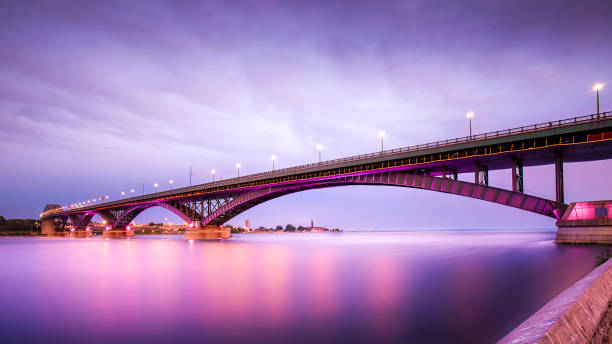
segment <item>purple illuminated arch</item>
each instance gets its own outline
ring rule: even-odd
[[[381,172],[372,174],[357,174],[349,176],[324,178],[309,183],[280,185],[249,190],[242,193],[222,207],[205,217],[202,221],[202,225],[211,224],[220,225],[239,214],[263,202],[292,193],[320,188],[334,187],[348,185],[384,185],[414,188],[447,193],[478,199],[516,208],[558,219],[565,209],[566,205],[538,197],[499,188],[446,178],[435,177],[402,172]]]

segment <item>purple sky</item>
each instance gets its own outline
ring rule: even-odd
[[[223,177],[235,176],[235,162],[242,163],[241,175],[271,169],[270,154],[276,154],[279,168],[316,161],[316,144],[324,145],[324,160],[379,150],[378,130],[386,129],[385,147],[393,148],[467,135],[466,111],[475,111],[474,132],[489,131],[595,112],[593,83],[612,81],[612,1],[388,1],[165,1],[3,1],[0,5],[0,115],[0,214],[10,218],[36,217],[47,203],[69,204],[107,194],[114,198],[131,189],[151,191],[154,181],[166,189],[170,178],[179,186],[187,185],[189,165],[206,176],[197,182],[209,181],[212,167]],[[241,223],[248,217],[254,225],[305,224],[312,218],[319,225],[349,229],[470,228],[552,228],[555,222],[539,215],[463,197],[403,188],[354,186],[297,193],[262,204],[229,222]],[[612,187],[609,177],[612,161],[566,165],[566,201],[611,199]],[[526,193],[554,199],[553,167],[526,168]],[[135,222],[177,218],[161,208],[144,212]],[[491,172],[491,185],[510,188],[510,171]],[[601,92],[601,109],[612,110],[612,84]]]

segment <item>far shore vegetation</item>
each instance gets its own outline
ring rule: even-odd
[[[0,216],[0,235],[8,236],[15,235],[39,235],[41,230],[40,221],[33,219],[6,219],[2,216]]]
[[[339,232],[339,229],[329,229],[321,227],[313,227],[295,226],[291,224],[288,224],[284,228],[281,224],[273,228],[271,227],[264,227],[262,226],[257,228],[249,229],[243,227],[239,227],[230,225],[226,225],[223,227],[229,228],[232,233],[239,233],[252,232],[256,233],[267,232],[271,233],[278,232],[292,232],[290,233],[299,232]]]

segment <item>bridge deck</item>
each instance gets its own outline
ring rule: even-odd
[[[67,214],[94,209],[108,208],[127,204],[186,197],[208,193],[216,193],[290,182],[298,182],[315,178],[363,173],[369,171],[394,170],[406,170],[421,174],[440,175],[446,170],[453,170],[458,173],[473,172],[477,163],[491,170],[511,168],[513,157],[519,159],[524,166],[534,166],[554,163],[555,151],[561,151],[565,162],[592,161],[612,158],[612,112],[606,112],[599,115],[595,114],[498,131],[425,144],[309,164],[255,174],[140,196],[82,207],[51,211],[43,213]]]

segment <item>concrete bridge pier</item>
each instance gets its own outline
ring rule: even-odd
[[[193,227],[185,231],[184,239],[190,240],[195,239],[203,239],[207,240],[218,239],[225,239],[230,238],[231,234],[229,228],[224,228],[217,225],[209,225],[201,226],[199,222],[195,222]]]
[[[70,237],[75,238],[85,238],[90,237],[93,235],[90,229],[88,228],[82,230],[76,229],[71,229],[70,232]]]
[[[612,199],[605,201],[577,202],[570,204],[562,216],[557,222],[558,229],[555,241],[557,243],[580,244],[612,244]]]
[[[103,238],[127,238],[132,237],[135,235],[133,230],[132,230],[129,225],[123,228],[112,228],[108,226],[104,229],[103,234]]]
[[[55,236],[56,234],[56,229],[55,220],[52,218],[46,218],[48,219],[43,219],[41,222],[41,233],[42,235],[51,236]]]

